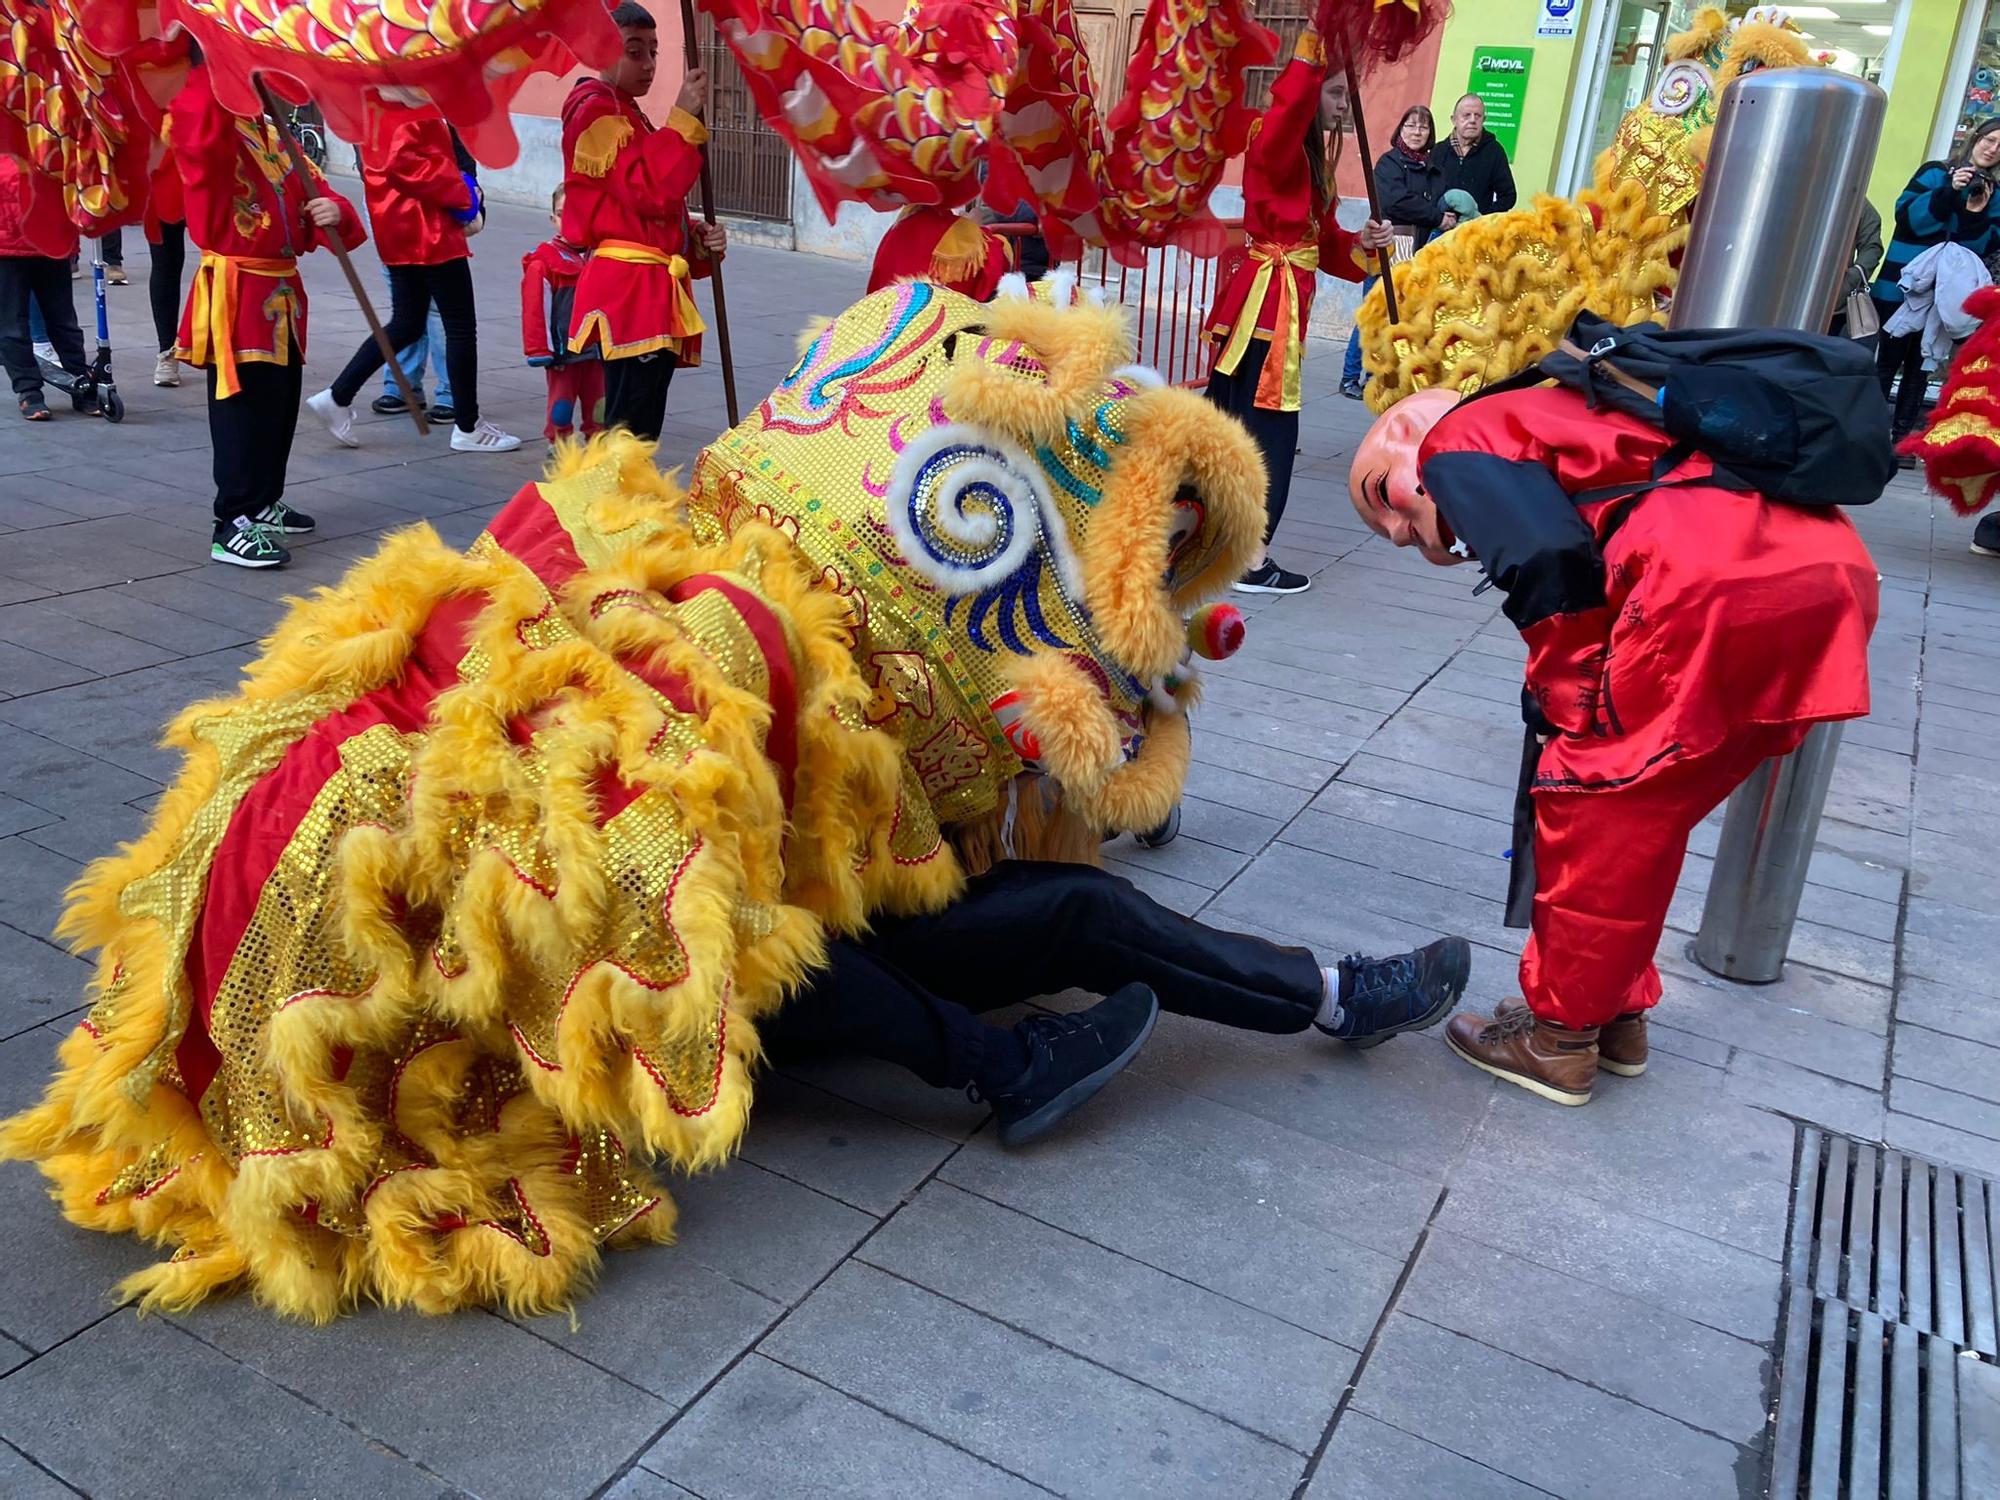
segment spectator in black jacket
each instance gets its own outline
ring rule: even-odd
[[[1477,95],[1467,94],[1458,101],[1452,116],[1453,129],[1442,149],[1434,153],[1440,168],[1440,193],[1456,188],[1470,193],[1482,215],[1507,211],[1517,203],[1517,193],[1505,149],[1486,128],[1484,103]]]
[[[1397,236],[1408,235],[1419,246],[1440,230],[1454,227],[1458,217],[1442,208],[1438,200],[1443,193],[1438,155],[1433,149],[1436,128],[1429,108],[1415,104],[1406,110],[1399,123],[1390,150],[1382,155],[1375,167],[1375,182],[1381,217],[1393,224]],[[1348,343],[1340,388],[1343,395],[1358,400],[1363,396],[1363,370],[1358,325]],[[1363,297],[1379,277],[1370,277],[1363,283]]]

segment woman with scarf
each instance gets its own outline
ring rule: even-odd
[[[1441,164],[1431,157],[1436,138],[1434,119],[1428,107],[1415,104],[1403,112],[1390,149],[1381,156],[1375,167],[1377,198],[1382,212],[1397,233],[1408,235],[1416,247],[1457,224],[1458,216],[1441,205],[1445,188]],[[1340,392],[1351,399],[1362,400],[1364,376],[1358,325],[1349,337]],[[1364,285],[1364,293],[1373,286],[1376,277],[1370,276]]]
[[[1335,224],[1334,173],[1349,105],[1344,80],[1329,76],[1320,38],[1309,30],[1299,38],[1293,59],[1273,84],[1270,102],[1255,128],[1245,158],[1243,186],[1245,245],[1225,258],[1207,328],[1218,354],[1205,391],[1210,400],[1244,421],[1262,451],[1268,472],[1266,544],[1275,532],[1285,510],[1297,443],[1303,338],[1319,271],[1358,282],[1366,273],[1369,254],[1390,242],[1390,224],[1373,220],[1354,233]],[[1300,593],[1310,587],[1311,578],[1282,568],[1266,554],[1234,587],[1245,593]]]

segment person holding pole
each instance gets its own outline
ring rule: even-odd
[[[492,454],[518,450],[521,440],[481,417],[478,404],[477,325],[466,228],[482,214],[481,195],[472,174],[461,170],[447,124],[437,106],[419,97],[403,98],[400,91],[378,90],[367,105],[361,153],[364,185],[378,250],[389,272],[392,301],[386,336],[392,349],[401,351],[423,337],[431,306],[436,305],[445,336],[445,361],[453,394],[453,451]],[[307,402],[343,446],[358,447],[351,404],[364,385],[386,363],[378,341],[365,339],[329,387]]]
[[[659,46],[655,18],[634,0],[625,0],[611,11],[625,50],[601,76],[578,81],[564,104],[562,137],[565,167],[562,237],[589,252],[576,292],[569,347],[574,354],[595,347],[605,366],[606,422],[653,442],[660,437],[669,386],[676,367],[696,364],[704,324],[692,297],[691,277],[704,274],[727,250],[723,227],[691,222],[685,200],[701,175],[706,78],[700,68],[689,68],[664,127],[655,128],[638,103],[656,75]]]
[[[236,116],[217,102],[205,64],[198,59],[171,105],[168,139],[179,169],[188,235],[200,253],[180,327],[179,360],[206,371],[216,493],[211,558],[235,566],[272,569],[290,561],[280,537],[311,532],[315,521],[283,501],[287,465],[298,418],[306,342],[307,297],[297,264],[299,254],[335,242],[351,251],[367,238],[353,205],[332,190],[310,162],[299,172],[270,121]]]
[[[1243,171],[1245,247],[1230,253],[1217,275],[1220,291],[1205,324],[1218,353],[1205,390],[1209,400],[1244,421],[1261,449],[1268,474],[1266,545],[1283,519],[1297,446],[1305,331],[1319,271],[1359,282],[1370,269],[1366,254],[1390,243],[1389,224],[1371,219],[1357,235],[1335,224],[1334,170],[1349,100],[1345,79],[1329,76],[1319,36],[1308,30],[1299,38],[1294,57],[1272,86],[1270,103],[1254,128]],[[1266,554],[1235,586],[1241,592],[1287,594],[1306,591],[1311,578],[1285,569]]]

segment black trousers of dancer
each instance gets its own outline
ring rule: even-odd
[[[605,426],[622,427],[644,440],[657,441],[661,434],[669,388],[678,364],[678,355],[663,351],[647,355],[604,360],[605,392]]]
[[[1298,444],[1300,413],[1260,409],[1255,404],[1256,389],[1272,344],[1266,339],[1252,338],[1233,374],[1211,373],[1204,392],[1209,401],[1242,420],[1263,454],[1268,474],[1266,543],[1275,535],[1286,509]]]
[[[1923,366],[1922,336],[1919,332],[1895,337],[1886,331],[1886,323],[1896,307],[1883,305],[1878,299],[1877,308],[1883,327],[1876,345],[1877,371],[1884,398],[1893,401],[1893,436],[1898,440],[1915,430],[1921,419],[1922,405],[1928,382]]]
[[[74,307],[67,261],[44,256],[0,256],[0,358],[16,396],[40,395],[45,385],[29,334],[29,299],[38,303],[49,337],[63,370],[79,376],[87,371],[83,338]]]
[[[1324,995],[1324,976],[1311,952],[1205,926],[1159,904],[1122,878],[1098,869],[1066,863],[1007,861],[971,881],[963,898],[938,914],[885,921],[860,942],[838,941],[830,945],[830,966],[760,1029],[775,1058],[844,1053],[894,1061],[936,1087],[961,1087],[980,1078],[987,1051],[1004,1031],[980,1020],[977,1013],[1073,988],[1102,994],[1134,981],[1149,985],[1165,1010],[1241,1029],[1284,1034],[1304,1030],[1316,1017]]]
[[[232,523],[238,517],[252,517],[284,495],[288,462],[300,410],[303,364],[295,358],[291,363],[243,362],[238,365],[239,392],[225,400],[217,397],[215,368],[206,370],[215,487],[214,517],[219,527]]]
[[[397,265],[386,267],[391,285],[391,313],[386,329],[390,347],[402,351],[424,334],[430,309],[434,301],[445,335],[445,369],[451,385],[457,430],[470,434],[478,423],[476,314],[469,258],[463,257],[436,265],[424,266]],[[330,386],[337,403],[350,406],[366,382],[383,368],[381,351],[372,337],[364,341]]]
[[[182,294],[181,281],[185,263],[186,245],[185,221],[163,221],[160,226],[160,241],[152,247],[148,284],[149,301],[159,352],[165,353],[177,347]]]

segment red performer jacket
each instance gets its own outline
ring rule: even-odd
[[[521,324],[525,358],[531,366],[563,365],[595,354],[594,349],[581,356],[569,350],[569,330],[573,322],[575,290],[586,263],[584,252],[559,236],[539,244],[522,259],[522,301]]]
[[[248,362],[285,364],[305,358],[307,301],[296,256],[324,244],[324,235],[304,217],[306,197],[290,171],[290,159],[269,122],[236,116],[216,102],[205,67],[197,66],[172,102],[169,137],[182,180],[188,235],[202,253],[192,280],[179,334],[179,358],[192,366],[217,368],[219,399],[236,394],[238,365]],[[313,196],[328,197],[342,209],[337,236],[350,251],[364,243],[367,235],[352,207],[309,162],[304,165]]]
[[[665,349],[678,354],[683,364],[696,364],[703,323],[692,299],[690,276],[707,274],[706,258],[692,254],[684,197],[698,179],[706,130],[699,121],[677,108],[657,130],[633,98],[589,77],[575,84],[562,110],[566,188],[561,237],[590,253],[578,284],[569,347],[575,353],[595,345],[603,358],[631,357]]]
[[[961,212],[938,204],[907,207],[879,242],[867,289],[871,293],[904,280],[927,279],[983,302],[995,296],[1001,278],[1016,267],[1012,240],[992,233]]]
[[[1426,437],[1418,458],[1421,480],[1445,522],[1507,596],[1503,611],[1527,641],[1526,688],[1551,734],[1534,778],[1536,789],[1605,790],[1631,784],[1676,761],[1708,753],[1744,724],[1796,725],[1862,716],[1869,708],[1868,644],[1878,609],[1877,569],[1852,525],[1836,508],[1801,508],[1721,486],[1679,483],[1630,496],[1619,487],[1645,485],[1674,441],[1661,429],[1606,409],[1592,410],[1574,390],[1539,387],[1478,398],[1447,414]],[[1670,472],[1675,481],[1699,479],[1715,467],[1698,453]],[[1580,504],[1574,497],[1609,488],[1612,494]]]
[[[471,210],[474,200],[458,165],[447,124],[435,104],[409,107],[372,99],[366,110],[364,136],[360,149],[363,179],[370,224],[379,256],[385,265],[432,266],[469,256],[464,228],[453,215]]]
[[[177,160],[169,144],[162,142],[164,149],[152,173],[143,229],[148,242],[156,245],[162,242],[162,225],[185,220],[186,213],[183,187]]]
[[[1322,212],[1316,208],[1305,144],[1317,114],[1327,64],[1318,37],[1309,32],[1302,34],[1291,61],[1273,84],[1270,103],[1257,123],[1244,161],[1244,246],[1225,257],[1218,273],[1220,290],[1207,322],[1210,336],[1221,345],[1215,368],[1226,374],[1235,372],[1251,337],[1268,338],[1273,345],[1260,378],[1255,405],[1265,409],[1298,411],[1303,335],[1313,300],[1317,271],[1359,282],[1371,269],[1355,235],[1333,222],[1331,204]]]

